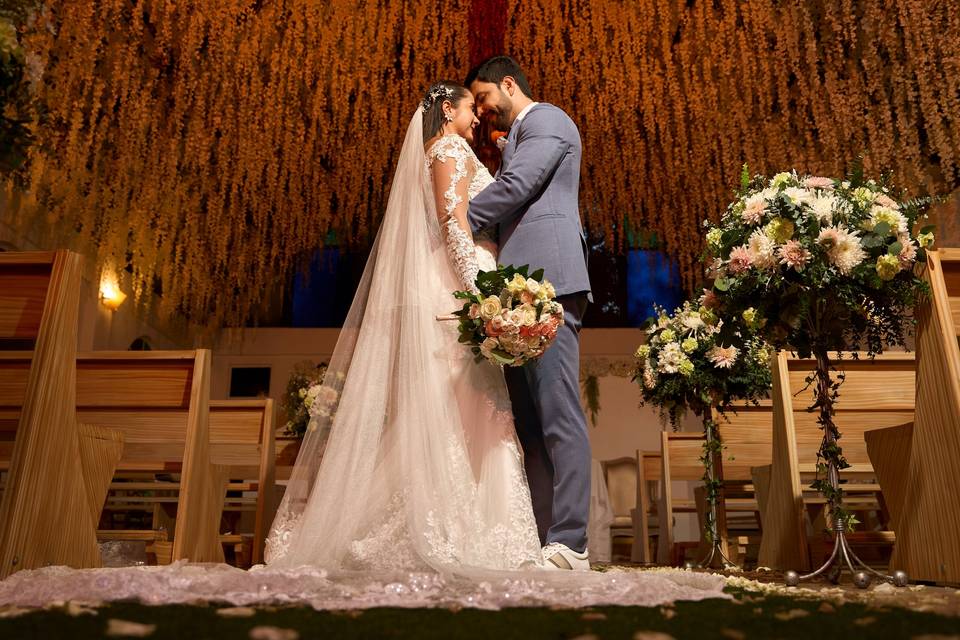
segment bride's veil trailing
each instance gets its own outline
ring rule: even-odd
[[[449,449],[435,445],[462,438],[456,399],[442,376],[448,376],[451,351],[459,350],[454,329],[436,320],[436,315],[449,313],[456,304],[450,293],[456,288],[456,278],[446,259],[425,170],[421,112],[418,108],[407,129],[383,220],[357,291],[336,346],[285,493],[267,541],[266,562],[283,566],[311,564],[327,568],[342,568],[363,560],[363,554],[378,553],[376,540],[369,540],[366,548],[357,547],[356,533],[380,529],[384,540],[397,536],[422,541],[428,519],[457,519],[464,510],[453,491],[436,490],[461,486],[462,475],[469,472],[469,461],[449,459]],[[398,566],[411,562],[411,557],[397,558]],[[403,515],[389,519],[399,508]]]

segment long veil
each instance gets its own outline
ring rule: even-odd
[[[454,327],[436,320],[436,315],[449,313],[456,303],[450,294],[456,287],[457,279],[446,258],[425,171],[421,110],[416,111],[407,129],[383,220],[357,291],[337,343],[299,453],[267,542],[267,564],[282,566],[314,565],[334,570],[359,563],[363,554],[378,551],[356,547],[356,532],[380,528],[385,541],[403,535],[420,544],[439,516],[446,518],[442,537],[456,538],[449,529],[472,524],[455,520],[470,518],[462,503],[467,496],[456,495],[452,488],[470,485],[462,476],[470,472],[469,461],[450,459],[450,451],[463,450],[461,440],[458,405],[449,383],[450,358],[460,355]],[[412,549],[415,558],[396,557],[397,568],[431,557],[427,549]],[[404,503],[404,516],[389,523],[387,516],[398,508],[397,502]]]

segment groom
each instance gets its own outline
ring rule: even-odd
[[[564,111],[550,104],[533,102],[527,79],[515,60],[506,56],[496,56],[471,71],[465,83],[474,95],[479,117],[491,112],[497,130],[509,131],[497,179],[469,202],[468,219],[474,232],[496,226],[499,233],[499,263],[520,266],[528,263],[532,270],[543,268],[565,310],[565,322],[552,345],[539,360],[522,367],[504,368],[525,464],[546,565],[560,569],[589,569],[586,532],[589,509],[591,458],[585,418],[579,401],[579,329],[591,294],[587,268],[587,245],[580,221],[578,203],[581,142],[577,127]]]

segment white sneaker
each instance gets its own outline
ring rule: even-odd
[[[566,570],[589,571],[590,567],[588,556],[588,552],[578,553],[561,543],[553,542],[543,546],[542,553],[545,568],[551,570]]]

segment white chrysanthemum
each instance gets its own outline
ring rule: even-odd
[[[747,245],[751,259],[751,264],[757,268],[762,269],[768,269],[773,268],[777,265],[776,248],[775,242],[767,236],[763,229],[757,229],[750,235]]]
[[[682,315],[681,319],[681,323],[687,332],[691,332],[696,333],[704,328],[705,324],[701,317],[700,312],[692,311]]]
[[[663,346],[658,356],[658,364],[657,368],[658,372],[669,374],[677,373],[680,362],[685,358],[680,345],[675,342],[670,342]]]
[[[841,225],[837,229],[837,240],[836,245],[829,255],[833,263],[843,275],[849,275],[852,270],[862,262],[867,256],[861,245],[858,233],[847,229]]]
[[[816,196],[813,192],[801,187],[789,187],[784,189],[783,193],[790,202],[794,204],[810,203]]]
[[[833,215],[836,199],[833,195],[821,196],[816,197],[809,203],[813,214],[821,224],[832,224],[833,220]]]

